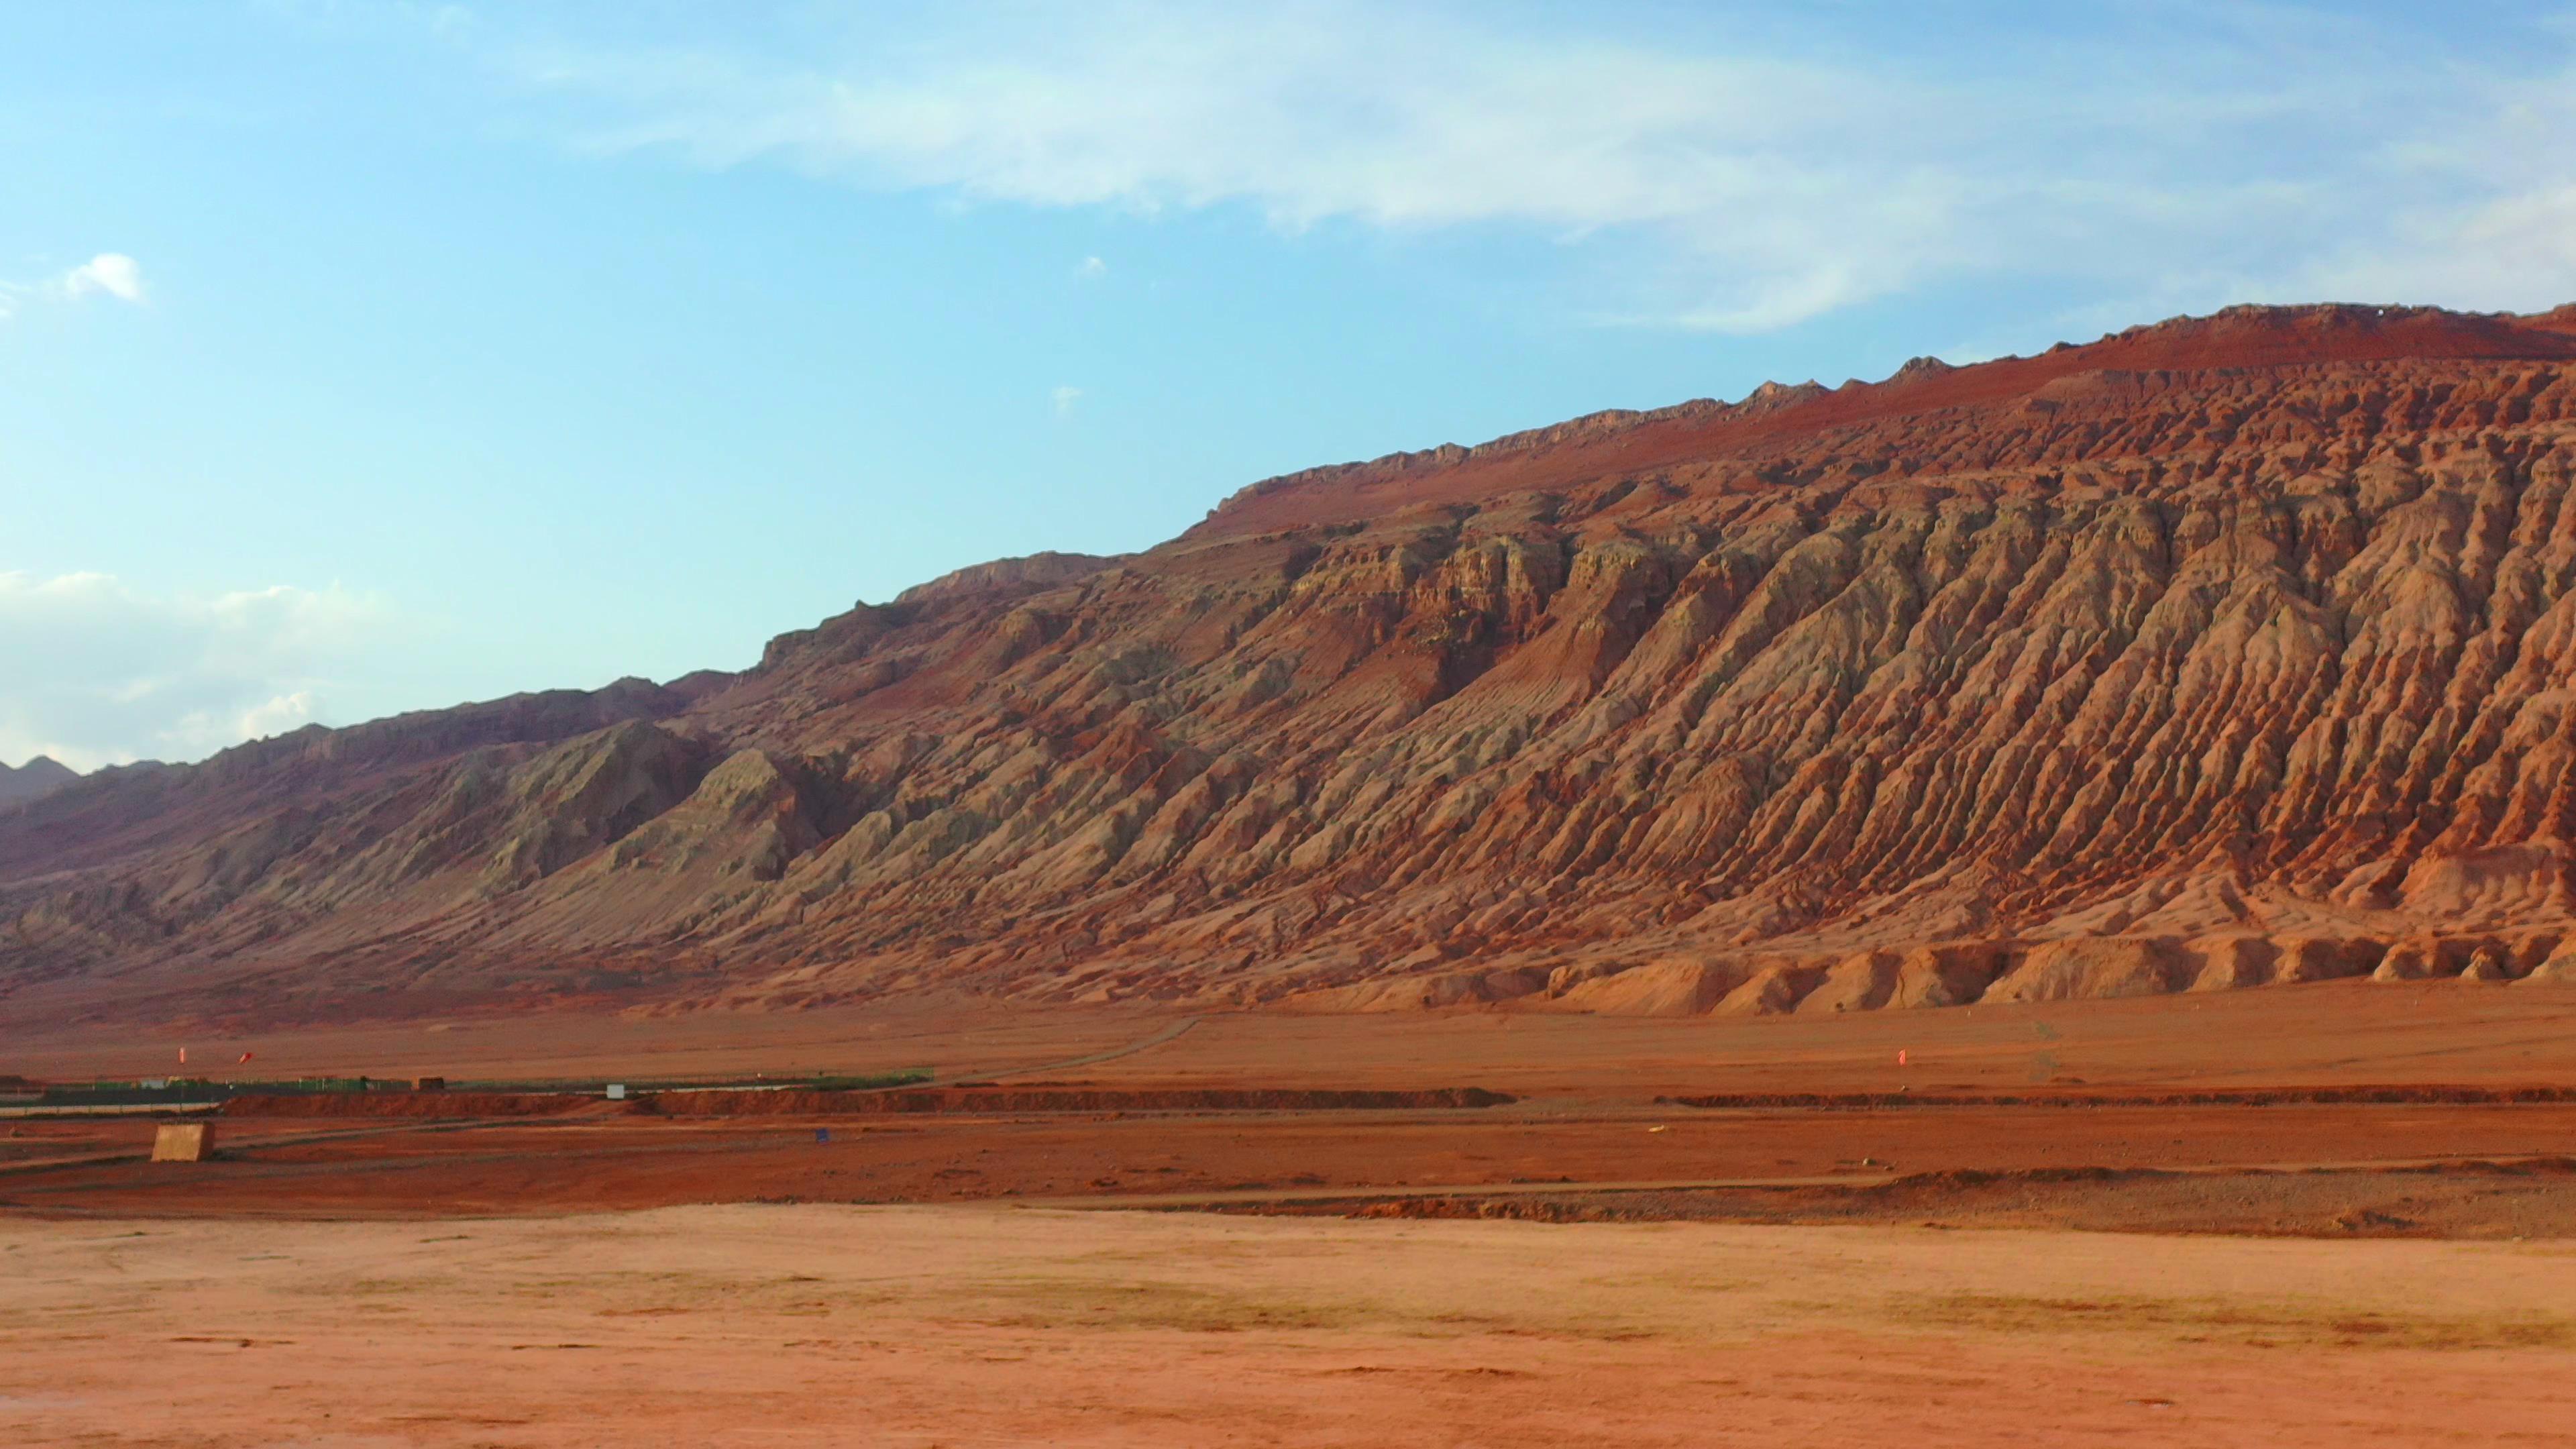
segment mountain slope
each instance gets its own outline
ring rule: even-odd
[[[84,784],[0,818],[0,986],[21,1010],[347,1015],[544,994],[777,1007],[943,987],[1060,1000],[1144,997],[1364,1009],[1506,999],[1531,1009],[1813,1011],[2208,988],[2349,974],[2565,977],[2576,800],[2576,309],[2525,319],[2350,307],[2241,310],[1966,369],[1921,362],[1878,386],[1769,388],[1743,403],[1600,416],[1505,440],[1301,474],[1248,488],[1178,540],[1122,560],[1055,557],[983,567],[774,641],[754,671],[287,736],[191,768]]]
[[[45,795],[79,779],[78,773],[48,756],[37,755],[16,769],[0,762],[0,807]]]

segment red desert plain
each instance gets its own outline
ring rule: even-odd
[[[773,640],[757,666],[294,731],[193,764],[34,774],[0,810],[0,1443],[60,1446],[2254,1444],[2555,1443],[2576,1439],[2576,309],[2524,316],[2342,306],[2238,309],[1964,369],[1921,359],[1879,384],[1788,386],[1269,480],[1142,554],[1030,556],[969,569]]]
[[[2142,1444],[2556,1441],[2576,1423],[2576,1091],[2576,1005],[2488,984],[2343,982],[2221,995],[1893,1013],[1858,1022],[1515,1016],[1487,1009],[1361,1017],[1007,1009],[969,1002],[753,1016],[490,1018],[195,1039],[197,1051],[310,1074],[452,1075],[448,1090],[240,1096],[213,1110],[215,1161],[148,1162],[156,1115],[16,1115],[0,1123],[0,1439],[33,1445],[1154,1444],[1643,1444],[2021,1441],[2031,1425]],[[807,1076],[920,1068],[959,1085],[852,1090],[549,1092],[473,1087],[486,1074]],[[176,1050],[76,1029],[27,1043],[56,1077],[127,1074]]]

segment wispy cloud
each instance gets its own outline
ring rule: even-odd
[[[1053,388],[1050,397],[1052,411],[1056,417],[1063,418],[1071,415],[1084,392],[1083,388],[1067,385],[1061,385]]]
[[[0,657],[12,661],[14,675],[0,695],[0,761],[46,753],[83,770],[139,758],[194,759],[231,744],[292,729],[321,716],[332,682],[384,644],[397,622],[382,601],[335,586],[319,590],[280,586],[199,597],[153,593],[107,574],[81,573],[45,578],[0,572]]]
[[[147,301],[147,289],[139,264],[130,256],[120,253],[100,253],[88,261],[36,282],[16,282],[0,279],[0,320],[15,314],[26,300],[77,302],[97,294],[138,306]]]
[[[2330,249],[2309,273],[2315,284],[2361,296],[2425,296],[2469,306],[2510,308],[2576,300],[2576,63],[2538,79],[2486,87],[2481,108],[2387,147],[2379,160],[2391,180],[2387,226],[2345,247]],[[2576,40],[2576,17],[2562,26]]]
[[[1074,268],[1075,277],[1084,281],[1096,281],[1105,277],[1109,270],[1107,263],[1099,256],[1085,256]]]
[[[2384,298],[2539,303],[2565,291],[2564,207],[2576,180],[2576,138],[2548,107],[2576,75],[2509,77],[2425,58],[2405,35],[2319,8],[2175,3],[2110,7],[2073,37],[1962,19],[1942,50],[1838,42],[1831,8],[1800,16],[1717,7],[1713,23],[1655,36],[1513,9],[1402,5],[959,7],[908,28],[872,9],[800,31],[792,47],[680,36],[646,48],[558,35],[497,45],[484,56],[533,93],[572,104],[563,126],[584,151],[666,153],[705,167],[773,164],[852,183],[1046,207],[1110,207],[1141,213],[1246,205],[1288,232],[1340,223],[1400,233],[1496,226],[1535,231],[1590,259],[1601,319],[1736,332],[1770,330],[1890,293],[1976,278],[2060,279],[2091,295],[2182,296],[2192,302],[2341,281]],[[2451,137],[2511,132],[2523,142],[2478,170],[2447,151]]]

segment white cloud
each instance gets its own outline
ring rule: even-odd
[[[1060,418],[1070,416],[1083,394],[1083,388],[1061,384],[1051,391],[1051,404],[1054,415]]]
[[[1074,270],[1077,278],[1086,281],[1095,281],[1107,276],[1109,267],[1101,257],[1093,255],[1084,257],[1076,266]]]
[[[594,153],[665,152],[711,168],[766,163],[872,187],[936,189],[970,200],[1152,212],[1244,205],[1288,232],[1341,223],[1400,233],[1501,226],[1552,238],[1588,262],[1597,319],[1736,332],[1771,330],[1879,296],[1950,282],[2041,279],[2099,298],[2180,296],[2191,306],[2337,278],[2431,301],[2492,295],[2535,306],[2566,272],[2559,189],[2576,185],[2576,149],[2559,128],[2528,125],[2478,173],[2401,165],[2411,149],[2511,130],[2499,117],[2543,112],[2573,92],[2564,77],[2508,81],[2449,55],[2428,57],[2418,34],[2319,6],[2140,3],[2041,28],[1967,17],[1918,37],[1877,29],[1866,11],[1680,7],[1653,32],[1505,7],[1334,3],[1224,8],[1131,3],[956,6],[923,31],[884,11],[821,8],[790,45],[682,38],[657,48],[555,39],[482,52],[529,90],[575,106],[563,123]],[[2482,52],[2512,64],[2551,33],[2541,28]]]
[[[826,70],[711,52],[625,54],[555,50],[527,66],[530,81],[607,100],[619,117],[591,129],[584,144],[600,151],[667,150],[712,167],[768,160],[872,185],[949,188],[967,196],[1048,206],[1112,206],[1140,212],[1246,203],[1289,231],[1341,220],[1408,231],[1501,222],[1573,238],[1614,228],[1644,231],[1686,254],[1708,295],[1687,310],[1710,326],[1768,326],[1905,282],[1931,239],[1944,249],[1973,187],[1924,169],[1916,156],[1875,160],[1870,134],[1907,137],[1918,154],[1970,114],[1922,92],[1763,58],[1673,56],[1613,43],[1519,36],[1430,16],[1355,9],[1217,12],[1115,7],[1015,28],[1020,41],[932,43]]]
[[[39,282],[16,282],[0,279],[0,321],[8,320],[19,311],[25,299],[32,298],[62,303],[77,302],[93,295],[104,295],[138,306],[147,300],[147,288],[138,263],[130,256],[120,253],[100,253],[88,261]]]
[[[129,303],[140,304],[146,300],[145,287],[139,266],[132,257],[119,253],[102,253],[66,273],[57,284],[63,295],[74,300],[99,292]]]
[[[326,716],[325,700],[334,680],[382,646],[394,621],[381,601],[334,586],[320,590],[281,586],[202,597],[154,594],[104,574],[84,573],[41,579],[22,573],[0,573],[0,657],[12,661],[11,674],[0,678],[0,761],[46,753],[83,770],[143,758],[192,760],[239,741],[277,734]]]

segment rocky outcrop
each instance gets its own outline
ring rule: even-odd
[[[99,982],[320,1013],[526,992],[621,992],[675,1005],[789,1006],[928,990],[1369,1010],[1434,1008],[1800,1014],[2252,987],[2366,976],[2512,988],[2565,978],[2576,787],[2576,322],[2369,308],[2246,309],[2020,359],[1587,420],[1495,442],[1307,473],[1247,489],[1177,541],[1119,560],[1042,556],[964,573],[774,641],[753,672],[301,734],[131,781],[86,783],[0,819],[0,992],[96,1010]]]
[[[898,608],[981,594],[1022,594],[1075,582],[1117,565],[1122,558],[1044,551],[1036,554],[970,566],[901,592],[894,602]]]

